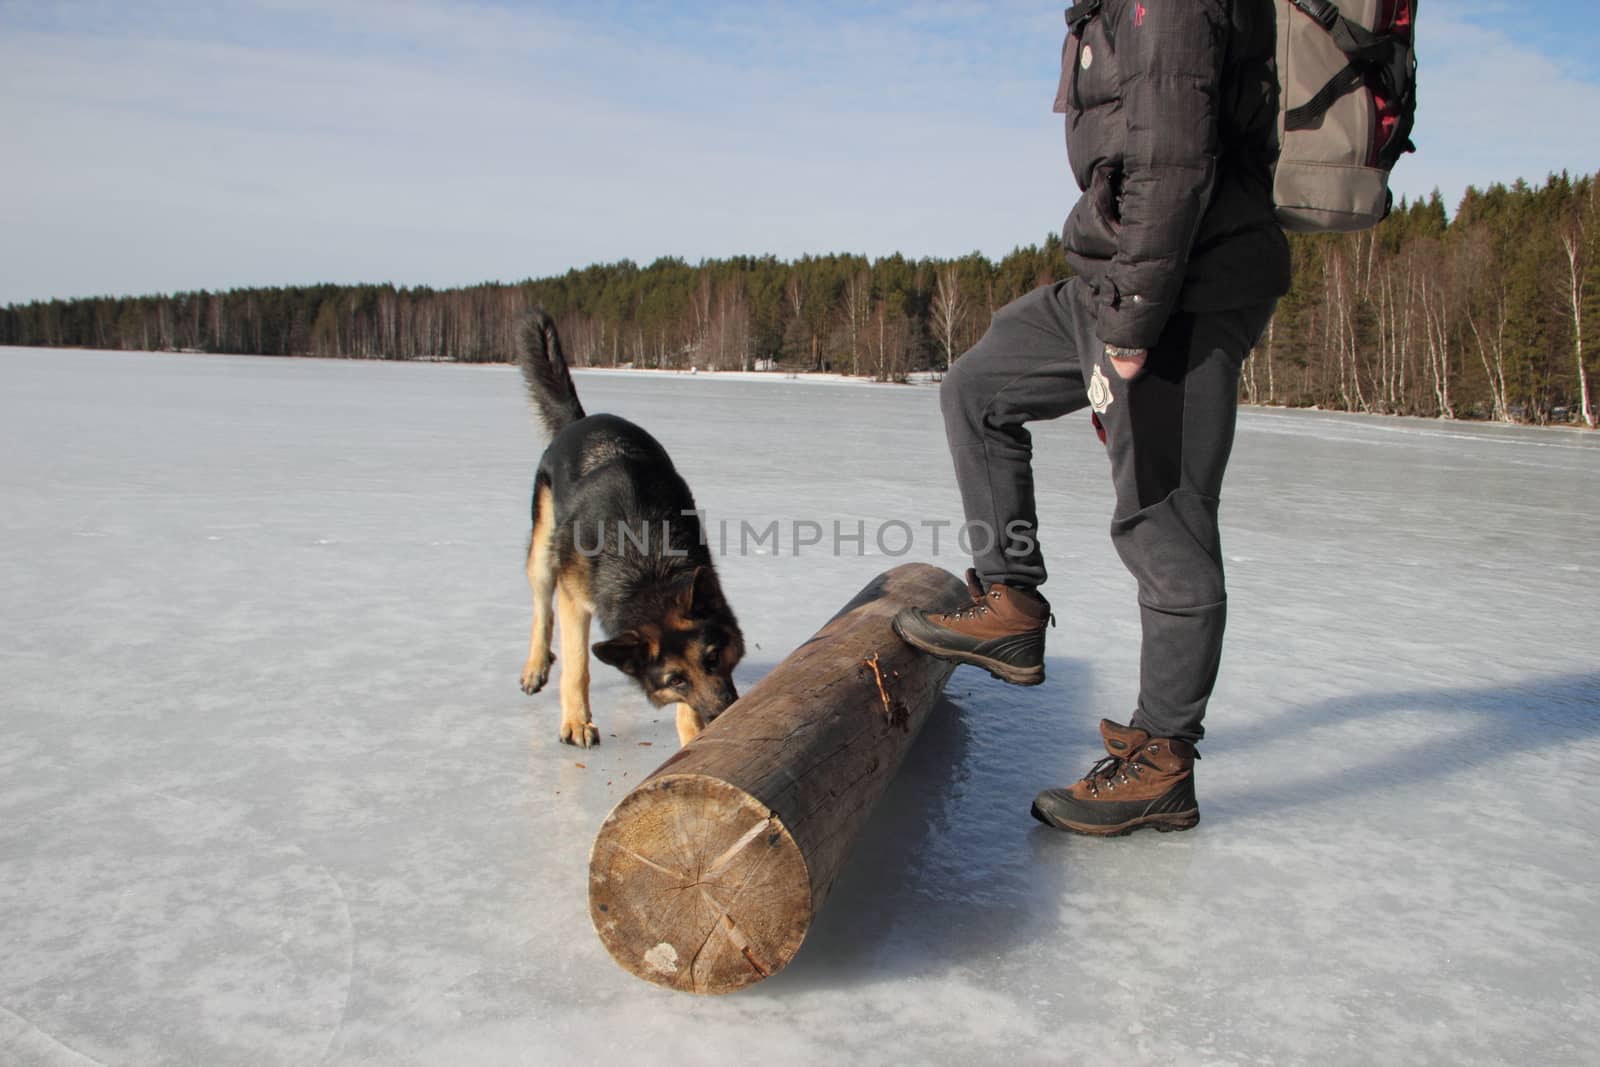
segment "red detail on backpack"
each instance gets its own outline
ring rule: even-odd
[[[1145,6],[1141,2],[1136,2],[1135,7],[1135,14],[1134,25],[1137,27],[1142,26],[1146,12]]]
[[[1412,11],[1410,3],[1404,3],[1392,14],[1391,30],[1409,39],[1410,35]]]
[[[1372,146],[1368,161],[1368,166],[1377,166],[1381,152],[1390,142],[1400,118],[1398,101],[1389,100],[1374,89],[1372,93],[1374,114]],[[1372,27],[1375,33],[1389,33],[1406,40],[1411,38],[1412,0],[1385,0]]]
[[[1097,413],[1091,412],[1091,418],[1094,429],[1102,445],[1108,445],[1107,433]]]

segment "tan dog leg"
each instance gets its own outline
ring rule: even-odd
[[[562,742],[587,748],[599,744],[599,732],[591,720],[589,701],[589,639],[592,610],[587,600],[576,595],[567,581],[558,582],[557,601],[563,662],[560,679],[561,709],[560,738]]]
[[[541,485],[538,489],[538,517],[533,528],[526,565],[526,572],[533,599],[533,618],[529,652],[521,677],[521,687],[524,693],[531,695],[540,691],[546,683],[553,658],[551,654],[552,620],[552,601],[555,590],[555,576],[552,557],[552,545],[554,524],[552,495],[548,486]]]
[[[698,712],[686,703],[680,702],[676,706],[676,724],[681,747],[686,745],[696,737],[704,727],[704,722]]]

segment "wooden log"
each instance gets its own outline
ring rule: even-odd
[[[621,966],[642,978],[671,988],[699,993],[725,993],[761,980],[783,968],[794,957],[868,817],[934,706],[954,665],[920,654],[895,637],[889,620],[907,604],[947,611],[968,602],[964,584],[950,573],[928,564],[906,564],[880,575],[812,637],[617,805],[599,831],[590,860],[590,917],[603,943]]]

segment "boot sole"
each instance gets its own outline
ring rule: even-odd
[[[897,619],[892,621],[892,630],[905,642],[915,648],[938,659],[981,668],[998,680],[1017,686],[1037,686],[1045,680],[1043,665],[1027,666],[1018,666],[975,653],[951,649],[931,644],[914,635],[904,632]]]
[[[1199,822],[1198,808],[1185,812],[1156,814],[1139,817],[1119,824],[1105,825],[1084,824],[1054,819],[1035,804],[1031,808],[1031,813],[1035,819],[1054,828],[1088,836],[1111,837],[1124,836],[1142,828],[1152,828],[1162,833],[1186,831],[1194,828]]]

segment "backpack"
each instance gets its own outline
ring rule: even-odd
[[[1278,220],[1285,229],[1300,232],[1348,232],[1372,227],[1388,215],[1393,202],[1388,177],[1400,155],[1416,150],[1410,139],[1414,121],[1416,64],[1413,34],[1415,0],[1341,0],[1342,8],[1327,0],[1277,0],[1277,66],[1279,81],[1279,157],[1275,167],[1273,193]]]

